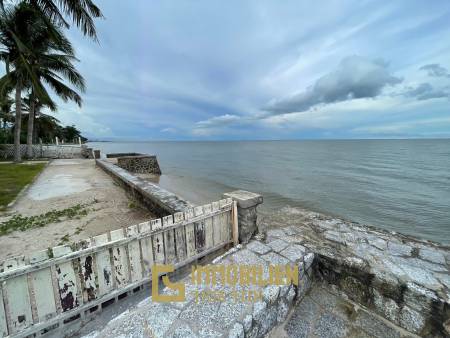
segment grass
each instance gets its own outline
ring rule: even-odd
[[[34,177],[45,167],[46,163],[26,164],[11,164],[0,164],[0,211],[6,209],[7,205],[14,200],[14,199],[27,184],[31,183]]]
[[[0,224],[0,236],[4,235],[17,230],[24,231],[32,228],[43,227],[51,223],[62,222],[60,221],[71,219],[78,219],[83,216],[87,215],[89,211],[88,204],[77,204],[77,205],[61,210],[52,210],[46,213],[38,215],[33,216],[29,216],[15,215],[10,219],[1,223]],[[63,238],[60,240],[64,240],[64,236]]]

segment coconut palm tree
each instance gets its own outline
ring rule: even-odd
[[[30,4],[39,9],[50,19],[57,24],[66,28],[69,28],[70,24],[66,21],[65,16],[71,17],[73,23],[82,30],[83,34],[88,36],[97,41],[97,35],[94,20],[96,18],[103,18],[103,15],[100,9],[90,0],[25,0]],[[4,10],[5,7],[4,0],[0,0],[0,7]]]
[[[67,86],[62,82],[63,78],[69,80],[74,86],[83,91],[85,87],[83,78],[75,69],[72,62],[76,60],[71,44],[63,35],[61,29],[55,26],[36,7],[21,2],[18,6],[4,9],[0,21],[0,44],[6,48],[0,52],[0,59],[6,62],[7,73],[0,81],[0,89],[15,85],[15,95],[16,117],[14,133],[15,161],[19,162],[21,158],[20,147],[22,92],[27,87],[31,89],[33,99],[30,106],[29,131],[32,141],[32,136],[34,117],[34,97],[38,98],[43,104],[52,105],[53,103],[45,87],[44,83],[54,90],[64,101],[72,100],[81,106],[81,98],[78,93]],[[31,155],[31,141],[28,150],[28,155]]]

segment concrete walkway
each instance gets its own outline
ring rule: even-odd
[[[148,212],[137,207],[126,195],[123,189],[115,184],[111,177],[95,166],[94,160],[82,159],[60,159],[51,161],[36,180],[14,205],[12,210],[14,215],[30,216],[43,214],[52,210],[62,210],[79,205],[85,205],[87,215],[82,214],[71,220],[65,220],[25,231],[17,231],[0,237],[0,260],[29,252],[45,249],[60,244],[63,240],[65,244],[104,233],[108,231],[150,220],[153,216]],[[11,218],[9,217],[1,217],[0,222]]]

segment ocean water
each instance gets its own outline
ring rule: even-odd
[[[300,207],[355,221],[444,243],[450,245],[450,139],[438,140],[349,140],[206,142],[112,142],[89,143],[96,149],[101,149],[103,154],[110,152],[138,152],[156,154],[163,173],[159,181],[160,185],[195,203],[206,203],[219,199],[223,192],[242,189],[260,193],[264,196],[263,210],[278,209],[287,205]]]

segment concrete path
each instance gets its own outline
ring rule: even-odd
[[[37,179],[13,207],[14,215],[30,216],[43,214],[52,210],[62,210],[79,205],[85,205],[87,215],[81,215],[71,220],[65,220],[25,231],[17,231],[0,237],[0,260],[27,252],[45,249],[63,243],[65,244],[120,228],[146,221],[153,217],[150,213],[137,207],[126,195],[123,189],[115,184],[111,177],[95,166],[94,160],[82,159],[52,160]],[[1,217],[0,222],[11,218],[9,217]]]

